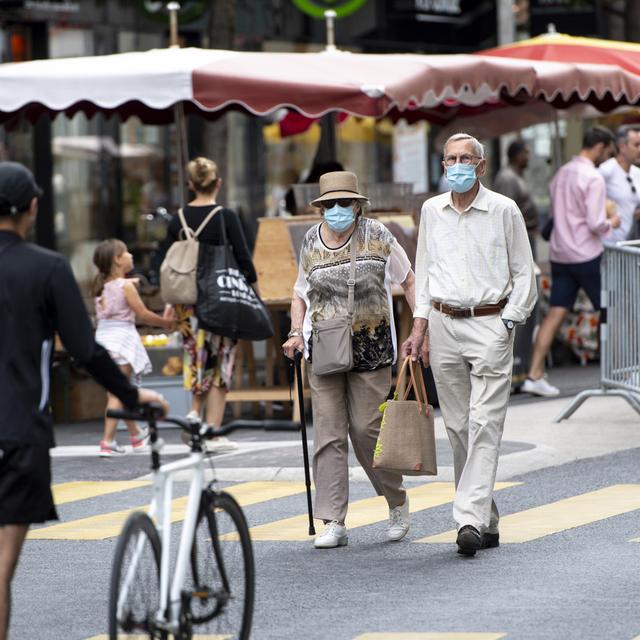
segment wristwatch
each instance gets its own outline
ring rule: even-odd
[[[502,320],[506,328],[510,331],[512,331],[514,329],[515,325],[514,321],[509,319],[505,319],[503,318]]]
[[[294,337],[303,337],[303,332],[299,329],[294,329],[290,330],[287,337],[289,338]]]

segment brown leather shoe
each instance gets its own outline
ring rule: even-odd
[[[495,548],[499,547],[499,532],[493,533],[485,532],[482,536],[481,545],[481,549]]]
[[[458,546],[458,553],[463,555],[474,556],[477,550],[482,549],[482,539],[478,530],[473,525],[464,525],[459,529],[456,542]]]

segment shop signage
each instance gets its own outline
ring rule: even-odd
[[[15,10],[22,9],[35,12],[52,13],[78,13],[80,9],[80,3],[67,0],[0,0],[0,10]]]
[[[428,127],[426,123],[422,122],[412,125],[406,124],[405,120],[400,120],[393,129],[393,176],[394,182],[412,182],[414,193],[423,193],[428,191],[429,181],[427,159],[428,155],[427,148],[427,139]]]
[[[547,32],[549,23],[553,23],[558,32],[582,36],[589,36],[598,35],[598,0],[530,0],[529,4],[530,20],[530,30],[532,37]]]
[[[390,40],[418,42],[425,46],[425,51],[470,51],[494,44],[496,28],[496,0],[385,0],[386,24],[390,33]]]
[[[301,11],[310,16],[320,19],[324,19],[324,12],[327,10],[332,10],[336,12],[336,17],[341,18],[346,17],[354,13],[364,5],[369,0],[292,0],[293,4]]]
[[[461,0],[414,0],[415,4],[415,10],[421,12],[449,15],[461,15],[462,13]]]
[[[180,0],[180,9],[178,13],[178,19],[180,23],[185,24],[196,20],[202,16],[209,7],[209,3],[204,0]],[[157,22],[169,23],[169,16],[166,8],[167,0],[136,0],[139,9],[148,17]]]
[[[71,2],[64,0],[54,1],[56,0],[25,0],[24,5],[24,9],[35,11],[69,13],[77,13],[79,10],[79,2]]]

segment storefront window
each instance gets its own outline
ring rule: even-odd
[[[120,131],[121,142],[119,150],[122,181],[122,236],[134,255],[136,267],[149,282],[156,284],[158,280],[159,254],[160,245],[166,236],[168,222],[173,205],[173,200],[170,196],[167,156],[169,127],[144,126],[135,116],[121,124]]]
[[[57,249],[68,257],[75,275],[85,293],[93,276],[92,254],[95,247],[99,241],[114,234],[118,226],[116,209],[117,195],[114,189],[114,157],[117,147],[111,137],[96,135],[97,129],[104,127],[104,122],[90,121],[81,113],[70,119],[60,115],[53,122],[52,131],[54,210],[54,223]]]
[[[57,249],[67,257],[84,294],[88,297],[90,286],[94,273],[92,262],[93,250],[100,239],[113,233],[118,222],[105,214],[113,205],[113,175],[112,158],[113,144],[107,133],[107,126],[104,118],[99,114],[90,120],[82,114],[77,114],[71,119],[60,113],[53,121],[51,130],[53,161],[54,226]],[[89,30],[52,25],[49,30],[49,50],[51,58],[70,57],[90,55],[94,53],[93,33]]]
[[[135,117],[123,122],[116,116],[107,119],[99,113],[90,119],[81,113],[69,118],[60,113],[52,123],[54,218],[57,249],[67,256],[83,292],[88,297],[94,273],[92,258],[95,247],[103,239],[116,236],[124,240],[135,255],[137,266],[148,279],[155,280],[153,259],[160,242],[166,233],[167,217],[161,213],[172,206],[168,196],[167,151],[170,146],[169,127],[146,126]],[[92,36],[90,31],[54,27],[50,31],[51,57],[90,55],[94,52]],[[148,49],[162,44],[162,35],[121,32],[117,38],[120,51]]]
[[[288,126],[284,121],[264,126],[263,133],[266,150],[266,205],[267,215],[279,215],[303,211],[305,203],[293,203],[290,190],[292,184],[304,183],[313,165],[321,135],[321,127],[317,121],[312,123],[307,130],[295,135],[282,135]],[[340,120],[336,125],[336,159],[346,170],[355,172],[361,184],[391,181],[391,166],[393,125],[387,121],[377,122],[371,118],[358,118],[350,116]],[[287,124],[296,126],[296,122],[292,121]]]
[[[527,179],[534,199],[540,211],[545,215],[549,207],[549,192],[548,187],[554,173],[564,161],[563,152],[563,140],[566,134],[566,124],[564,120],[560,120],[558,124],[559,139],[556,140],[555,123],[548,123],[531,126],[521,131],[522,137],[528,144],[530,152],[529,166],[527,170]]]

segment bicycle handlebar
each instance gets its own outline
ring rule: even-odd
[[[175,425],[191,435],[197,434],[204,439],[211,439],[216,437],[225,436],[234,431],[246,429],[273,431],[288,431],[297,430],[289,426],[277,426],[272,423],[240,424],[230,424],[225,426],[215,427],[208,425],[199,420],[189,420],[183,417],[164,415],[164,411],[161,405],[153,403],[140,405],[134,410],[124,410],[109,409],[106,413],[107,417],[125,420],[137,420],[149,423],[154,423],[158,421],[167,422]]]

